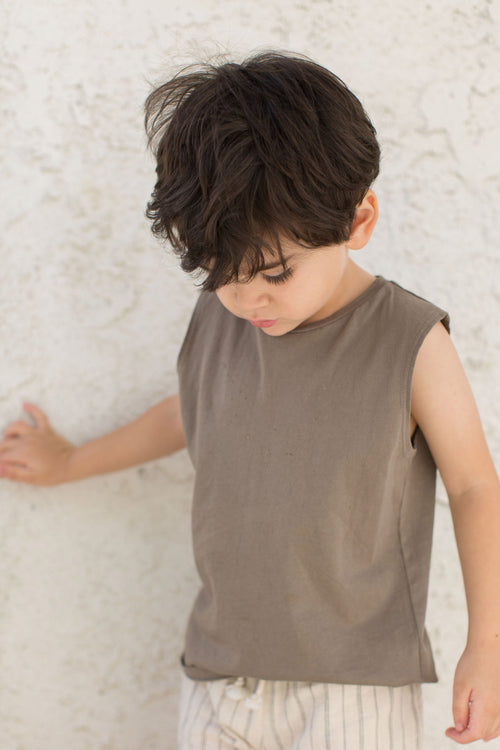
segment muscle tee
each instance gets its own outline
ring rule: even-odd
[[[214,293],[201,292],[178,358],[181,408],[187,447],[195,469],[192,528],[195,561],[202,583],[189,620],[182,662],[187,675],[196,680],[245,675],[262,679],[361,684],[396,685],[437,680],[430,645],[424,625],[434,512],[436,467],[420,429],[409,439],[412,374],[418,350],[430,329],[440,320],[450,330],[446,312],[383,277],[378,277],[360,296],[330,316],[274,338],[227,311]]]

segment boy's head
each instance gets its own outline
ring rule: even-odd
[[[242,260],[246,278],[256,275],[273,256],[283,261],[282,239],[307,247],[323,247],[348,241],[355,212],[378,173],[380,153],[373,126],[358,100],[336,76],[309,59],[265,52],[243,62],[188,68],[151,93],[146,102],[146,130],[157,161],[157,182],[147,210],[153,232],[169,240],[181,258],[181,267],[188,272],[199,270],[208,272],[203,287],[211,291],[237,279]]]

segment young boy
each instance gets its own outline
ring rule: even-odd
[[[186,70],[153,92],[146,103],[146,128],[157,159],[157,182],[148,210],[155,233],[170,240],[186,271],[204,274],[203,286],[178,359],[180,395],[169,397],[123,428],[76,448],[55,432],[40,408],[25,404],[35,426],[19,421],[7,427],[0,449],[0,476],[45,486],[120,469],[168,455],[186,445],[195,466],[192,540],[202,584],[187,627],[179,736],[179,748],[364,748],[422,748],[420,683],[437,679],[424,625],[437,465],[448,492],[464,576],[469,614],[468,640],[456,671],[453,701],[454,726],[445,733],[460,744],[500,735],[500,488],[468,384],[448,334],[448,314],[390,281],[362,270],[348,255],[368,243],[379,213],[371,185],[379,170],[379,152],[375,131],[358,100],[336,76],[306,58],[267,53],[237,64]]]

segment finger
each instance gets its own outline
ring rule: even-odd
[[[0,464],[0,479],[5,479],[27,483],[34,483],[34,475],[32,470],[27,467],[20,464]]]
[[[35,429],[23,420],[19,420],[9,425],[8,425],[4,432],[4,437],[16,437],[27,434]]]
[[[12,464],[19,463],[26,466],[22,451],[16,450],[16,446],[12,447],[12,443],[15,440],[11,440],[10,443],[3,446],[0,445],[0,465],[14,463]]]
[[[485,729],[483,733],[483,737],[485,741],[489,741],[496,738],[496,737],[500,736],[500,713],[498,705],[493,704],[487,712],[488,716],[490,720],[485,722]]]
[[[37,429],[43,429],[49,425],[49,421],[47,416],[45,412],[37,406],[26,401],[23,405],[24,410],[34,419],[35,423]]]
[[[445,731],[445,735],[449,738],[460,744],[467,744],[483,738],[481,732],[474,731],[469,727],[462,731],[463,732],[458,732],[454,727],[450,727]]]
[[[0,441],[0,455],[4,455],[10,453],[18,441],[16,437],[10,437]]]
[[[484,738],[486,742],[487,742],[496,738],[500,736],[500,729],[497,730],[497,731],[490,734]]]
[[[472,703],[472,696],[470,688],[456,683],[455,682],[453,690],[453,711],[454,727],[457,732],[462,732],[470,724],[470,710]]]
[[[453,727],[449,727],[445,732],[445,736],[454,741],[460,744],[465,744],[471,740],[463,737],[463,732],[459,732]]]
[[[450,727],[445,733],[447,737],[461,744],[466,744],[483,738],[484,733],[483,729],[485,725],[483,713],[479,706],[477,700],[475,703],[471,692],[471,699],[468,705],[469,711],[469,717],[467,725],[462,731],[458,731],[456,727]]]
[[[18,463],[24,465],[29,465],[32,461],[32,452],[29,446],[26,445],[27,438],[12,437],[5,440],[0,444],[0,463],[3,464]]]

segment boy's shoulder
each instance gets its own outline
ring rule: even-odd
[[[437,304],[406,288],[395,281],[378,276],[377,278],[382,280],[380,300],[380,314],[387,324],[391,322],[401,327],[410,326],[424,329],[434,322],[441,321],[450,333],[450,321],[449,314]]]

